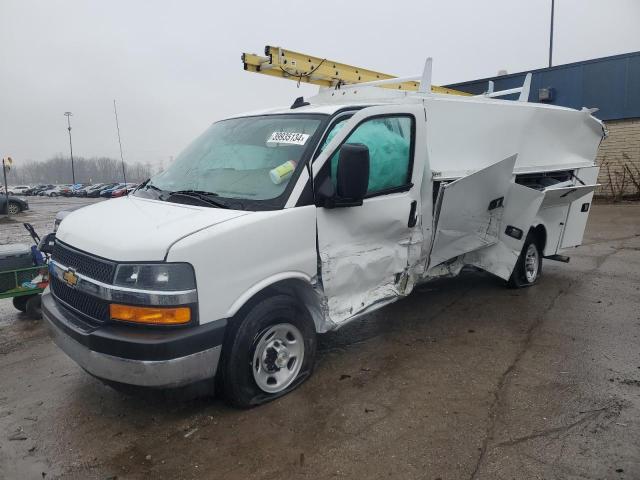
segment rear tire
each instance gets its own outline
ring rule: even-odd
[[[524,288],[536,284],[542,273],[542,248],[539,241],[534,234],[529,233],[524,243],[523,248],[508,283],[509,288]]]
[[[238,321],[236,328],[231,328],[223,349],[223,356],[219,371],[219,387],[226,401],[235,407],[248,408],[268,402],[280,397],[295,389],[311,375],[315,363],[316,345],[316,335],[314,323],[306,308],[293,298],[287,295],[275,295],[259,302],[249,309]]]

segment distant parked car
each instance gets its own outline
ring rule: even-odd
[[[53,188],[54,186],[50,184],[38,184],[29,189],[25,190],[25,195],[30,196],[38,195],[39,192],[46,189]]]
[[[114,187],[119,184],[113,183],[106,183],[95,187],[90,188],[87,192],[87,197],[94,198],[102,196],[100,195],[102,191],[110,189]]]
[[[123,187],[112,191],[111,194],[111,198],[115,198],[127,195],[137,187],[137,184],[134,184],[130,183]]]
[[[8,213],[11,215],[15,215],[25,210],[28,210],[29,208],[28,202],[26,200],[19,198],[15,196],[8,196]],[[7,214],[7,200],[5,195],[0,196],[0,214]]]
[[[68,191],[68,187],[64,185],[58,185],[48,189],[40,191],[38,194],[40,196],[56,197],[64,194],[64,192]]]
[[[126,184],[122,183],[119,183],[112,187],[107,189],[102,190],[100,193],[100,197],[112,198],[111,197],[111,195],[113,191],[121,189],[126,187]]]
[[[64,196],[77,196],[78,192],[91,184],[87,183],[76,183],[78,184],[69,185],[69,190],[65,192]]]
[[[41,188],[36,189],[33,194],[33,195],[37,195],[39,196],[43,195],[43,192],[47,190],[49,190],[55,188],[55,185],[51,184],[48,184]]]
[[[105,184],[99,183],[97,184],[91,184],[79,189],[74,192],[74,196],[82,197],[86,197],[89,191],[100,188]]]
[[[31,187],[28,186],[10,186],[9,188],[8,186],[8,191],[9,195],[24,195],[26,190],[27,190]]]

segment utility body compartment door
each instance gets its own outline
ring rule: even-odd
[[[578,246],[582,244],[583,237],[587,222],[595,189],[597,186],[597,179],[599,171],[599,167],[582,168],[576,172],[576,176],[586,185],[578,185],[569,191],[565,197],[561,197],[568,203],[570,202],[564,227],[559,245],[560,249]]]
[[[313,163],[313,174],[316,193],[323,182],[332,181],[339,148],[345,143],[363,143],[369,148],[370,162],[369,189],[362,205],[336,208],[317,207],[317,238],[319,262],[319,275],[324,293],[329,321],[326,330],[335,328],[352,317],[392,301],[411,292],[416,274],[413,268],[422,267],[420,256],[423,240],[421,221],[421,187],[427,152],[426,144],[425,111],[423,105],[390,105],[365,108],[353,115],[336,134]],[[405,170],[396,170],[399,164]]]
[[[512,182],[505,200],[501,224],[499,228],[498,241],[492,245],[467,254],[464,258],[464,263],[475,266],[493,274],[505,280],[509,279],[517,262],[530,228],[533,224],[545,194],[541,191],[537,190]]]
[[[575,176],[578,181],[575,185],[556,188],[551,187],[544,190],[545,196],[538,214],[539,221],[547,227],[547,243],[544,251],[544,255],[554,255],[564,249],[581,245],[595,189],[598,187],[597,180],[600,167],[588,167],[576,170]]]
[[[456,257],[498,243],[503,219],[505,200],[513,183],[513,171],[517,155],[513,155],[488,167],[441,186],[436,204],[434,216],[434,232],[428,268],[432,268]]]

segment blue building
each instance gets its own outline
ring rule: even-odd
[[[579,109],[583,107],[600,109],[593,115],[604,121],[610,135],[601,145],[598,155],[598,161],[601,167],[599,194],[617,198],[634,195],[640,196],[640,51],[624,54],[533,70],[529,101],[553,104]],[[448,87],[479,95],[487,91],[489,80],[494,82],[496,91],[522,86],[527,71],[447,85]]]

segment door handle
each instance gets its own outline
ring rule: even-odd
[[[416,211],[417,207],[417,201],[415,200],[411,202],[408,223],[408,227],[411,228],[415,227],[418,218],[417,217]]]

